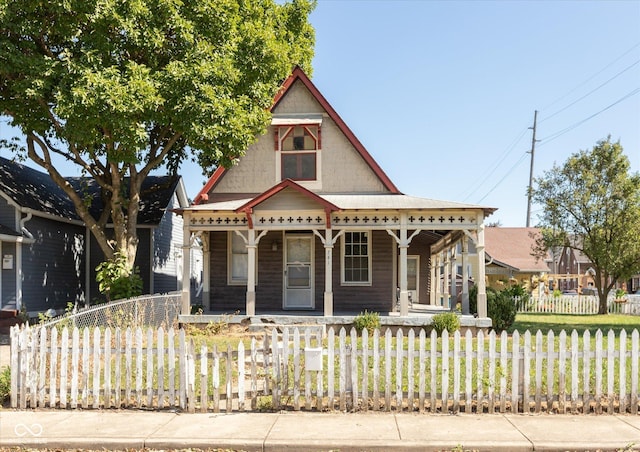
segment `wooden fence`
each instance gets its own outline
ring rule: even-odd
[[[254,337],[246,349],[241,341],[235,350],[228,346],[221,350],[207,343],[204,336],[187,336],[184,330],[133,330],[45,328],[14,328],[11,333],[11,406],[15,408],[113,408],[144,407],[156,409],[177,408],[191,412],[268,410],[287,409],[361,411],[371,410],[435,412],[514,413],[544,412],[575,413],[639,413],[639,331],[603,334],[549,333],[477,334],[456,332],[452,335],[409,331],[362,333],[329,330],[325,338],[312,335],[309,329],[267,333],[258,340]]]
[[[599,306],[599,301],[597,296],[587,295],[563,295],[558,297],[550,296],[544,296],[523,300],[518,297],[514,299],[518,313],[544,313],[567,314],[598,314]],[[640,296],[636,295],[628,295],[625,302],[616,302],[612,297],[608,301],[608,312],[614,314],[640,315]]]

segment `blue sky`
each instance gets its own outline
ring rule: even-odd
[[[534,175],[564,162],[571,153],[590,148],[610,134],[614,140],[620,140],[636,172],[640,167],[640,1],[535,2],[479,1],[320,1],[310,20],[317,29],[313,81],[403,193],[417,196],[494,206],[499,209],[488,221],[499,221],[505,226],[524,226],[526,222],[526,188],[528,183],[531,145],[534,110],[539,110]],[[632,93],[629,97],[573,129],[555,136]]]
[[[401,191],[414,196],[479,204],[499,208],[488,221],[499,221],[504,226],[525,226],[526,199],[534,110],[539,110],[534,175],[564,162],[571,153],[590,148],[609,135],[622,143],[634,171],[640,171],[640,1],[332,1],[320,0],[310,19],[316,30],[316,51],[312,80]],[[182,169],[190,198],[195,196],[205,181],[198,168],[186,165]],[[0,121],[0,136],[7,136],[6,123]],[[536,224],[536,205],[531,223]]]

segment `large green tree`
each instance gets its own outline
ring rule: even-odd
[[[280,85],[296,64],[310,73],[315,33],[307,18],[315,5],[313,0],[293,0],[289,3],[259,0],[0,0],[0,112],[26,136],[20,151],[47,171],[74,202],[78,215],[87,224],[107,258],[111,259],[117,251],[127,256],[129,267],[133,265],[138,243],[136,229],[142,180],[153,170],[163,165],[174,173],[184,159],[196,160],[207,173],[218,165],[231,166],[255,138],[266,130],[269,120],[268,109]],[[59,161],[72,162],[99,185],[105,209],[99,219],[91,217],[81,189],[77,191],[61,176]],[[113,223],[113,236],[104,229],[107,223]]]
[[[591,260],[595,274],[595,283],[599,298],[599,314],[607,314],[607,295],[617,281],[621,281],[640,271],[640,179],[640,174],[630,172],[630,163],[619,142],[611,143],[610,137],[597,143],[592,150],[575,153],[561,166],[556,165],[537,180],[533,193],[533,200],[544,208],[540,218],[546,248],[567,246],[580,251]]]

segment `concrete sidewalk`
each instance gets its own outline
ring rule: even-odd
[[[0,447],[14,447],[76,449],[154,449],[217,448],[247,451],[406,451],[474,450],[491,451],[549,451],[640,450],[640,416],[539,415],[446,415],[375,413],[345,414],[286,412],[280,413],[182,414],[171,412],[135,411],[15,411],[0,410]]]

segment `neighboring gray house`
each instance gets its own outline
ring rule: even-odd
[[[97,243],[76,213],[72,202],[47,174],[4,158],[0,157],[0,254],[3,263],[0,272],[0,309],[19,309],[24,304],[31,315],[52,308],[58,310],[64,309],[68,302],[89,303],[100,296],[95,279],[95,267],[105,259]],[[163,293],[182,289],[182,218],[171,211],[189,205],[182,179],[178,176],[149,176],[143,184],[138,227],[139,244],[136,262],[143,280],[143,293]],[[97,217],[102,208],[97,185],[89,178],[67,178],[72,185],[81,185],[92,198],[91,213]],[[192,284],[199,288],[201,261],[195,252],[193,260]]]

